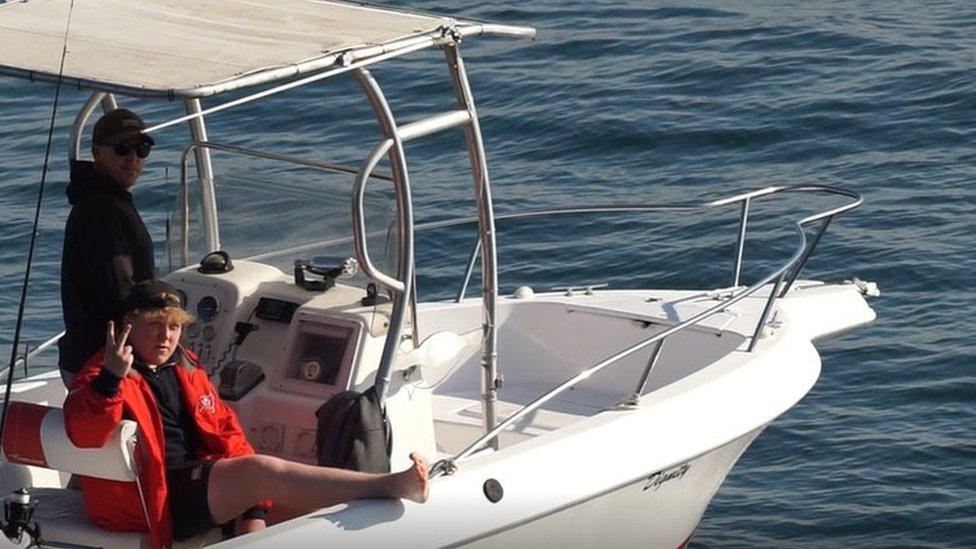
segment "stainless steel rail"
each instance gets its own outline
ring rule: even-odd
[[[627,204],[599,205],[580,207],[558,207],[510,213],[495,214],[496,222],[561,215],[612,213],[633,213],[663,211],[690,211],[714,208],[755,198],[754,192],[736,197],[697,204],[688,203],[668,204]],[[353,236],[344,237],[312,242],[243,258],[252,261],[259,261],[352,242]],[[826,216],[831,218],[838,213],[856,208],[862,202],[859,194],[839,188],[820,185],[795,185],[797,186],[779,187],[777,192],[820,192],[855,198],[859,201],[843,210]],[[478,217],[463,217],[415,224],[414,231],[429,230],[473,224],[478,222]],[[473,266],[480,249],[480,241],[473,248],[464,277],[459,287],[465,289],[474,270]],[[809,246],[801,261],[797,266],[802,267],[812,254],[813,246]],[[785,283],[792,284],[801,273],[795,269]],[[818,243],[826,227],[822,226],[812,244]],[[737,252],[736,268],[740,268],[744,257]],[[460,301],[463,297],[463,292],[459,292],[455,300]],[[381,230],[367,235],[372,236],[382,235]],[[740,231],[740,241],[744,241],[744,232]],[[788,289],[784,286],[781,295]]]
[[[824,217],[817,217],[814,221],[825,218],[829,219],[819,230],[808,250],[804,253],[793,273],[787,278],[787,285],[791,285],[799,275],[826,229],[830,218],[839,213],[858,207],[862,201],[861,196],[855,192],[826,185],[805,184],[800,185],[769,187],[730,197],[701,203],[654,204],[612,204],[585,206],[570,208],[548,208],[509,214],[497,214],[495,220],[521,219],[556,215],[666,211],[685,211],[708,210],[740,203],[740,222],[736,249],[733,280],[733,285],[738,287],[744,255],[744,248],[750,203],[757,198],[774,194],[796,192],[817,192],[854,198],[857,202],[838,212],[831,210],[824,213]],[[463,280],[461,287],[466,288],[469,280]],[[463,294],[459,294],[458,301],[463,298]]]
[[[208,141],[199,141],[189,144],[182,152],[181,161],[185,162],[189,155],[197,147],[233,153],[265,159],[284,162],[329,172],[355,175],[359,174],[359,168],[351,166],[322,161],[318,161],[296,156],[270,152]],[[371,174],[371,178],[389,181],[393,180],[392,175],[386,172],[375,171]]]
[[[694,325],[755,293],[772,281],[776,281],[772,289],[749,346],[749,351],[753,350],[787,272],[793,267],[797,267],[790,279],[795,280],[803,266],[801,262],[807,259],[826,227],[826,221],[812,244],[808,246],[804,226],[819,220],[828,220],[839,214],[857,208],[864,201],[859,194],[848,190],[821,185],[796,185],[784,187],[771,187],[695,206],[683,205],[668,207],[647,206],[639,209],[709,209],[730,204],[743,204],[756,198],[783,192],[819,192],[849,197],[852,201],[844,205],[802,218],[795,223],[798,239],[798,246],[789,260],[755,283],[714,306],[657,334],[612,355],[568,379],[511,415],[453,457],[438,461],[431,470],[432,476],[452,473],[457,467],[457,463],[493,443],[502,431],[551,400],[561,393],[624,358],[651,345],[662,343],[667,337]],[[581,208],[544,212],[535,212],[519,217],[529,217],[556,213],[620,211],[620,206],[594,206]],[[642,372],[640,385],[644,384],[649,371]],[[745,231],[740,229],[740,250]],[[653,367],[655,360],[648,362],[648,370]],[[743,220],[749,208],[743,207]],[[737,260],[736,268],[738,272],[741,263]]]
[[[201,226],[203,233],[206,252],[221,250],[219,232],[219,221],[216,195],[214,185],[214,172],[210,153],[210,149],[197,147],[193,150],[196,158],[195,164],[200,183],[201,211]],[[207,142],[208,138],[204,117],[200,116],[189,120],[191,138],[193,142]],[[185,101],[185,107],[188,114],[202,113],[202,106],[199,98],[190,98]]]
[[[356,254],[363,272],[392,291],[393,297],[387,333],[374,384],[380,406],[384,403],[387,389],[390,383],[393,362],[399,347],[407,308],[412,305],[412,340],[415,347],[418,343],[418,330],[415,311],[414,276],[414,231],[412,193],[402,138],[397,122],[381,88],[370,72],[364,68],[358,68],[353,74],[373,110],[383,138],[366,159],[355,181],[352,204],[353,233]],[[398,238],[398,261],[396,277],[389,276],[376,269],[369,258],[363,220],[364,214],[363,200],[365,186],[370,174],[383,155],[388,156],[393,176],[393,186],[397,210],[396,222]],[[423,130],[417,129],[416,135],[423,135]]]
[[[478,237],[481,250],[482,314],[483,345],[481,362],[482,374],[481,386],[482,390],[483,426],[486,432],[494,428],[497,420],[496,406],[497,394],[501,381],[497,371],[497,335],[496,314],[498,297],[497,272],[497,251],[494,209],[485,149],[473,95],[458,44],[455,42],[443,48],[458,107],[468,113],[470,122],[464,126],[464,130],[476,198],[479,223]],[[497,448],[497,441],[493,441],[493,445]]]
[[[485,431],[489,430],[495,423],[494,403],[497,390],[495,308],[497,300],[497,283],[494,219],[487,166],[478,118],[463,62],[456,46],[453,42],[442,45],[456,97],[456,108],[404,124],[398,124],[378,83],[367,69],[359,68],[353,73],[373,109],[383,137],[363,163],[354,187],[352,206],[353,232],[356,254],[363,272],[393,292],[393,304],[386,341],[374,384],[380,403],[384,400],[400,338],[405,310],[409,305],[412,321],[412,342],[418,346],[419,329],[416,312],[416,291],[413,252],[414,224],[410,183],[403,148],[404,142],[453,128],[460,128],[464,133],[472,169],[479,219],[479,238],[482,245],[483,317],[484,345],[482,365],[485,372],[483,382]],[[369,257],[363,211],[364,188],[369,175],[383,156],[389,156],[394,178],[393,185],[396,196],[399,255],[398,273],[394,278],[377,269]]]
[[[590,368],[576,377],[585,376],[580,379],[573,378],[510,417],[476,442],[472,447],[488,437],[495,437],[498,432],[545,403],[558,393],[602,369],[605,362],[609,364],[658,341],[663,341],[667,336],[694,324],[748,296],[775,279],[785,278],[783,289],[778,294],[771,292],[767,307],[778,297],[783,296],[796,279],[834,216],[859,207],[863,199],[858,193],[840,188],[822,185],[796,185],[763,189],[728,198],[703,203],[610,205],[562,208],[551,208],[495,215],[496,222],[570,214],[629,213],[660,211],[693,211],[743,203],[761,196],[783,193],[823,193],[851,198],[853,202],[804,218],[795,223],[799,229],[800,245],[798,251],[782,266],[755,284],[712,308],[672,328],[619,353]],[[324,247],[346,244],[354,241],[354,237],[349,236],[310,243],[244,258],[251,261],[259,261]],[[281,160],[295,160],[295,158],[212,143],[196,143],[184,150],[184,157],[188,156],[193,146],[207,146],[215,149]],[[420,231],[474,224],[479,221],[476,216],[415,224],[414,231]],[[344,166],[308,161],[307,166],[330,171],[350,172]],[[31,358],[49,348],[64,333],[62,332],[31,350],[27,357]],[[819,220],[824,220],[815,237],[808,243],[803,227]],[[475,246],[461,287],[466,288],[480,245],[480,240]],[[760,319],[750,347],[754,344],[765,320]],[[467,450],[451,459],[456,461],[471,455]],[[742,258],[737,251],[736,268],[740,267]],[[387,174],[373,173],[373,177],[388,178]],[[384,235],[386,231],[377,231],[366,236]],[[791,266],[795,269],[789,277],[784,276]],[[744,240],[744,232],[740,231],[739,242]],[[646,383],[645,372],[642,372],[642,381]],[[647,365],[654,366],[652,359]]]
[[[24,356],[17,358],[14,362],[14,368],[35,357],[47,349],[53,346],[66,332],[62,331],[61,332],[45,341],[36,347],[32,349]],[[13,370],[8,363],[0,373],[0,380],[5,380],[8,373]]]

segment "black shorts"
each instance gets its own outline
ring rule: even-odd
[[[217,527],[209,510],[208,497],[208,482],[214,460],[199,460],[186,462],[167,470],[168,502],[173,521],[174,539],[179,540],[190,538]]]

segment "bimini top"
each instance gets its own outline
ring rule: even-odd
[[[494,34],[532,38],[534,29],[494,25],[376,7],[317,0],[75,0],[69,14],[68,0],[10,0],[0,4],[0,72],[29,79],[56,80],[65,39],[67,47],[63,75],[67,84],[139,96],[202,97],[257,84],[281,80],[379,56],[396,55],[464,36]]]

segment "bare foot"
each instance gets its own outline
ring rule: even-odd
[[[411,453],[410,457],[413,462],[413,466],[396,475],[398,488],[398,496],[413,501],[421,503],[426,502],[429,496],[429,480],[428,473],[430,465],[427,459],[417,453]]]

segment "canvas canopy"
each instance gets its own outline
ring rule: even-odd
[[[70,0],[15,0],[0,4],[0,72],[26,78],[52,80],[58,76],[63,44],[68,44],[62,77],[70,84],[133,95],[199,97],[318,71],[342,62],[396,50],[404,44],[443,36],[445,27],[455,26],[472,35],[502,29],[502,34],[531,33],[531,29],[510,28],[375,7],[314,0],[75,0],[69,16]]]

